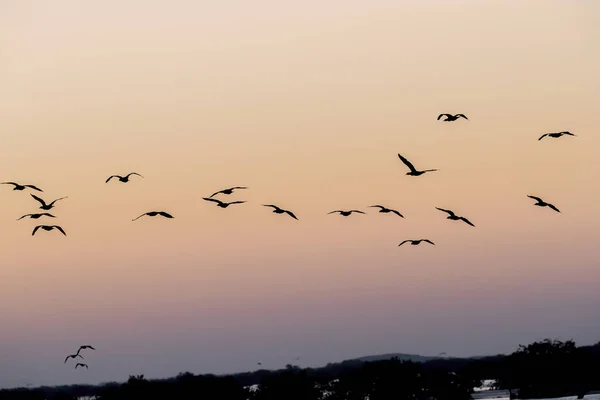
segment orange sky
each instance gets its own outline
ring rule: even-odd
[[[51,231],[30,236],[36,221],[15,219],[38,208],[28,194],[0,185],[0,238],[3,248],[0,263],[0,386],[125,380],[130,373],[161,377],[184,371],[220,373],[253,369],[260,360],[266,368],[281,367],[300,355],[302,365],[317,365],[362,355],[400,351],[407,353],[465,355],[511,352],[517,345],[545,337],[573,338],[582,343],[597,342],[600,266],[597,242],[600,212],[597,206],[600,79],[600,4],[589,1],[456,1],[342,0],[289,2],[105,0],[101,2],[0,0],[0,180],[38,184],[47,200],[69,195],[52,210],[69,237]],[[249,201],[223,210],[200,198],[235,184],[251,188],[224,198]],[[75,372],[61,361],[85,341],[99,348],[86,359],[91,369]],[[438,172],[410,178],[395,154],[401,152],[419,168],[439,168]],[[434,207],[450,208],[472,220],[477,228],[446,220]],[[135,171],[145,175],[126,184],[103,182],[110,175]],[[535,207],[526,194],[537,195],[558,206],[563,214]],[[130,219],[153,209],[169,211],[176,219]],[[403,239],[429,237],[437,246],[396,247]],[[278,204],[295,212],[299,222],[260,206],[263,202]],[[449,123],[435,121],[440,112],[465,113],[470,119]],[[403,212],[407,219],[376,213],[370,204],[383,204]],[[569,130],[579,136],[536,141],[542,133]],[[343,218],[326,212],[357,207],[369,214]]]

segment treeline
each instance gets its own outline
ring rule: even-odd
[[[142,376],[130,376],[126,383],[111,383],[97,386],[81,385],[4,390],[0,390],[0,400],[71,400],[83,396],[95,396],[100,400],[138,399],[142,400],[169,399],[270,400],[366,400],[408,399],[419,400],[469,400],[473,387],[481,385],[482,379],[497,379],[497,389],[509,389],[520,398],[548,398],[575,395],[581,396],[588,391],[600,389],[600,375],[595,372],[600,364],[600,345],[577,347],[573,341],[562,342],[548,339],[525,346],[521,345],[513,354],[478,358],[455,358],[437,359],[421,363],[396,359],[368,362],[350,360],[316,369],[304,369],[290,365],[279,371],[262,370],[226,376],[183,374],[167,379],[149,380]]]

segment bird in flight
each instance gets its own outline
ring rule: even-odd
[[[62,227],[55,225],[50,226],[48,225],[38,225],[33,229],[32,236],[35,235],[36,231],[41,228],[42,229],[46,231],[50,231],[54,229],[55,229],[59,230],[62,234],[66,236],[66,234]]]
[[[52,217],[50,218],[55,218],[55,216],[49,213],[43,212],[45,213],[40,213],[28,214],[24,215],[21,217],[17,219],[17,221],[22,219],[26,217],[30,217],[32,219],[38,219],[43,216]]]
[[[77,363],[75,367],[76,370],[79,366],[84,367],[87,369],[89,369],[87,364],[81,363]]]
[[[143,178],[143,176],[135,172],[131,172],[125,176],[115,175],[110,176],[105,182],[106,183],[107,183],[113,178],[118,178],[120,182],[126,183],[129,182],[129,178],[131,175],[135,175],[139,176]]]
[[[44,200],[38,197],[33,194],[30,194],[34,199],[38,201],[41,205],[39,208],[46,211],[51,209],[54,207],[54,203],[55,203],[60,200],[68,198],[66,197],[62,197],[51,202],[52,203],[46,204],[46,202]]]
[[[349,216],[353,213],[356,213],[365,214],[364,212],[357,210],[350,210],[346,211],[342,210],[337,210],[327,213],[329,214],[338,213],[343,216],[345,217]]]
[[[226,189],[221,190],[214,193],[210,196],[211,198],[218,194],[224,194],[228,195],[232,194],[234,190],[239,189],[247,189],[247,187],[239,186],[235,186],[237,187],[233,187]]]
[[[222,208],[226,208],[230,205],[235,204],[239,204],[247,202],[245,201],[235,201],[227,203],[228,202],[223,202],[217,199],[203,197],[204,200],[217,203],[217,206]]]
[[[383,206],[379,205],[373,205],[368,207],[376,207],[380,208],[379,213],[393,213],[403,218],[404,218],[404,216],[396,210],[387,208]]]
[[[410,244],[414,246],[418,245],[422,242],[426,242],[434,245],[436,244],[434,243],[428,239],[421,239],[417,240],[405,240],[398,245],[398,246],[402,246],[405,243],[410,242]]]
[[[552,204],[545,202],[540,198],[535,196],[529,195],[527,197],[531,198],[537,201],[534,205],[537,206],[544,207],[548,207],[560,213],[559,209]]]
[[[420,170],[415,169],[415,168],[411,162],[410,162],[404,157],[398,153],[398,156],[403,163],[410,169],[410,172],[406,173],[406,175],[417,176],[419,176],[427,172],[436,171],[438,170],[436,169],[429,169],[420,171]]]
[[[448,122],[455,121],[462,117],[463,118],[468,120],[468,118],[463,114],[457,114],[453,115],[446,113],[441,113],[437,118],[437,120],[439,120],[443,117],[445,116],[447,118],[441,121],[446,122]]]
[[[64,363],[66,363],[67,362],[69,358],[73,358],[74,359],[78,357],[82,359],[84,358],[82,356],[78,354],[73,354],[75,355],[70,355],[66,357]]]
[[[558,138],[564,135],[577,136],[568,131],[561,131],[563,132],[549,133],[544,134],[537,140],[540,140],[546,136],[554,138]]]
[[[95,348],[90,345],[81,345],[76,354],[78,355],[79,354],[81,350],[89,349],[93,350],[97,350]]]
[[[453,211],[440,208],[436,207],[436,209],[437,209],[444,212],[449,214],[450,215],[446,218],[452,220],[461,220],[470,225],[474,227],[475,225],[471,223],[468,219],[464,217],[460,217],[456,215]]]
[[[13,182],[3,182],[0,184],[7,184],[14,185],[14,186],[13,190],[17,191],[21,191],[25,189],[26,188],[30,188],[37,191],[42,192],[44,191],[42,190],[37,187],[36,186],[27,184],[28,185],[21,185],[17,183]]]
[[[261,362],[257,362],[257,365],[262,366],[262,363]]]
[[[134,221],[146,215],[152,217],[159,215],[170,219],[174,218],[172,215],[166,212],[162,211],[151,211],[153,212],[149,212],[142,214],[139,216],[131,220]]]
[[[273,209],[273,213],[279,214],[283,214],[285,213],[297,220],[299,219],[291,212],[291,211],[283,209],[275,205],[270,205],[272,204],[264,205],[263,203],[263,206],[268,207],[272,207]]]

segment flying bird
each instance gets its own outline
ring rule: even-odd
[[[393,213],[403,218],[404,218],[404,216],[396,210],[387,208],[383,206],[379,205],[373,205],[368,207],[376,207],[380,208],[379,213]]]
[[[230,205],[235,204],[239,204],[247,202],[245,201],[235,201],[227,203],[228,202],[223,202],[217,199],[203,197],[204,200],[217,203],[217,206],[222,208],[226,208]]]
[[[405,240],[398,245],[398,246],[402,246],[403,244],[408,242],[412,245],[414,246],[418,245],[422,242],[426,242],[434,245],[436,244],[434,243],[428,239],[421,239],[417,240]]]
[[[462,117],[463,118],[468,120],[468,118],[463,114],[457,114],[453,115],[446,113],[441,113],[437,118],[437,120],[439,120],[443,117],[445,116],[447,118],[441,121],[446,122],[448,122],[455,121]]]
[[[82,356],[78,354],[73,354],[75,355],[70,355],[66,357],[64,363],[66,363],[67,362],[69,358],[73,358],[74,359],[78,357],[82,359],[84,358]]]
[[[264,205],[263,203],[263,206],[268,207],[272,207],[273,209],[273,213],[279,214],[283,214],[285,213],[297,220],[299,219],[292,213],[293,212],[281,208],[275,205],[270,205],[272,204]]]
[[[134,221],[146,215],[152,217],[159,215],[170,219],[174,218],[172,215],[166,212],[162,211],[151,211],[153,212],[149,212],[142,214],[139,216],[131,220]]]
[[[46,231],[50,231],[54,229],[55,229],[59,230],[62,234],[66,236],[66,234],[62,227],[55,225],[50,226],[48,225],[38,225],[33,229],[32,236],[35,235],[36,231],[41,228],[42,229]]]
[[[226,189],[221,190],[214,193],[210,196],[211,198],[218,194],[224,194],[228,195],[232,194],[234,190],[239,189],[247,189],[247,187],[239,186],[235,186],[237,187],[233,187]]]
[[[30,217],[32,219],[38,219],[43,216],[51,217],[52,218],[56,218],[55,216],[49,213],[43,212],[45,213],[40,213],[28,214],[24,215],[21,217],[17,219],[17,221],[22,219],[26,217]]]
[[[81,345],[76,354],[79,354],[81,350],[89,349],[93,350],[97,350],[95,348],[90,345]]]
[[[418,170],[414,167],[412,163],[410,162],[404,157],[398,153],[398,156],[403,163],[410,169],[410,172],[406,173],[406,175],[415,176],[419,176],[427,172],[436,171],[438,170],[436,169]]]
[[[52,203],[46,204],[44,200],[30,193],[31,196],[41,204],[41,205],[39,208],[46,211],[51,209],[54,207],[54,203],[55,203],[60,200],[68,198],[66,197],[62,197],[51,202]]]
[[[576,135],[571,133],[568,131],[561,131],[563,132],[549,133],[544,134],[537,140],[540,140],[546,136],[554,138],[558,138],[564,135],[576,136]]]
[[[537,201],[534,205],[537,206],[544,207],[548,207],[560,213],[559,209],[552,204],[545,202],[540,198],[535,196],[529,195],[527,197],[531,198]]]
[[[262,363],[261,362],[257,362],[257,365],[262,366]]]
[[[364,212],[357,210],[350,210],[346,211],[342,210],[337,210],[327,213],[329,214],[338,213],[343,216],[345,217],[349,216],[353,213],[356,213],[365,214]]]
[[[42,192],[44,191],[42,190],[37,187],[36,186],[27,184],[28,185],[21,185],[17,183],[13,182],[3,182],[0,184],[7,184],[14,185],[14,186],[13,190],[17,191],[21,191],[25,189],[26,188],[30,188],[37,191]]]
[[[84,367],[87,369],[89,369],[87,364],[81,363],[77,363],[75,367],[76,370],[79,366]]]
[[[105,182],[106,183],[107,183],[113,178],[118,178],[120,182],[126,183],[129,182],[129,178],[131,175],[135,175],[139,176],[143,178],[143,176],[135,172],[131,172],[125,176],[115,175],[110,176]]]
[[[470,225],[474,227],[476,226],[469,221],[469,220],[464,217],[460,217],[456,215],[453,211],[440,208],[436,207],[436,209],[437,209],[444,212],[449,214],[450,215],[446,218],[452,220],[461,220]]]

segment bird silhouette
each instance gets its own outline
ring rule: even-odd
[[[172,215],[166,212],[162,211],[153,211],[151,212],[147,212],[131,220],[134,221],[146,215],[152,217],[159,215],[170,219],[174,218]]]
[[[32,236],[35,235],[36,231],[41,228],[42,229],[46,231],[50,231],[54,229],[55,229],[59,230],[62,234],[66,236],[66,234],[62,227],[61,227],[57,225],[50,225],[52,226],[46,225],[38,225],[33,229]]]
[[[53,208],[55,203],[60,200],[68,198],[66,197],[62,197],[55,200],[48,204],[42,199],[33,194],[30,193],[31,196],[41,204],[41,205],[39,208],[43,210],[49,210]]]
[[[435,207],[437,209],[444,212],[449,214],[450,215],[446,218],[452,220],[461,220],[470,225],[474,227],[476,226],[469,221],[469,220],[464,217],[457,216],[453,211]]]
[[[268,207],[272,207],[273,209],[273,213],[279,214],[283,214],[285,213],[297,220],[299,219],[291,212],[291,211],[283,209],[275,205],[267,204],[268,205],[263,204],[263,206]]]
[[[552,204],[548,203],[544,201],[540,198],[535,196],[529,195],[527,197],[531,198],[537,201],[534,205],[537,206],[544,207],[548,207],[560,213],[560,210]]]
[[[537,140],[540,140],[547,136],[550,137],[554,138],[558,138],[565,135],[576,136],[576,135],[571,133],[568,131],[561,131],[563,132],[549,133],[544,134]]]
[[[74,355],[70,355],[66,357],[64,363],[66,363],[67,362],[69,358],[73,358],[74,359],[78,357],[82,359],[84,359],[81,355],[77,354],[72,354]]]
[[[448,122],[455,121],[462,117],[463,118],[468,120],[468,118],[463,114],[457,114],[453,115],[446,113],[441,113],[437,118],[437,120],[439,120],[443,117],[445,116],[447,118],[441,121],[446,122]]]
[[[80,346],[76,354],[78,355],[79,354],[81,350],[89,349],[93,350],[97,350],[95,348],[90,345],[83,345],[81,346]]]
[[[396,210],[387,208],[383,206],[379,205],[373,205],[368,207],[376,207],[380,208],[379,213],[393,213],[403,218],[404,218],[404,216]]]
[[[82,363],[78,363],[75,365],[75,369],[77,369],[79,366],[84,367],[87,369],[89,369],[87,364]]]
[[[261,362],[257,362],[257,365],[262,366],[262,363]]]
[[[42,192],[44,191],[42,190],[37,187],[33,185],[25,184],[27,185],[21,185],[17,183],[13,182],[3,182],[0,184],[7,184],[14,185],[13,191],[21,191],[25,189],[26,188],[30,188],[37,191]]]
[[[131,175],[135,175],[139,176],[143,178],[143,176],[135,172],[131,172],[125,176],[115,175],[110,176],[105,182],[106,183],[108,183],[111,179],[116,178],[118,178],[120,182],[126,183],[129,182],[129,178]]]
[[[223,202],[217,199],[203,197],[204,200],[217,203],[217,206],[222,208],[226,208],[230,205],[235,204],[239,204],[247,202],[245,201],[235,201],[227,203],[228,202]]]
[[[56,218],[55,216],[49,213],[43,212],[45,213],[38,213],[30,214],[26,214],[17,219],[17,221],[22,219],[26,217],[30,217],[32,219],[38,219],[43,216],[51,217],[52,218]]]
[[[405,240],[398,245],[398,246],[402,246],[404,244],[408,242],[410,242],[410,244],[414,246],[418,245],[422,242],[426,242],[434,245],[436,244],[434,243],[428,239],[420,239],[418,240]]]
[[[364,212],[357,210],[347,210],[349,211],[341,210],[337,210],[327,213],[329,214],[338,213],[342,216],[346,217],[351,215],[352,213],[356,213],[365,214]]]
[[[237,187],[233,187],[226,189],[221,190],[214,193],[210,196],[209,197],[211,198],[218,194],[224,194],[228,195],[232,194],[234,190],[239,189],[247,189],[247,187],[239,186],[235,186]]]
[[[398,156],[403,163],[410,169],[410,172],[406,173],[406,175],[415,176],[419,176],[427,172],[437,171],[437,169],[417,170],[413,165],[413,164],[400,154],[398,152]]]

